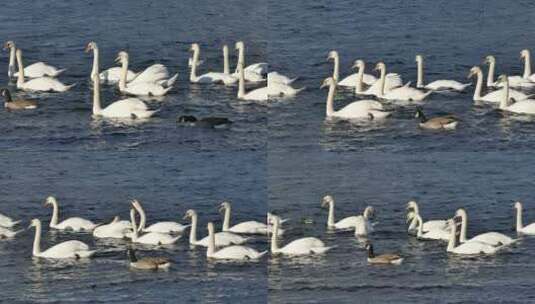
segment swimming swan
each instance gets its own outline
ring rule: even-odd
[[[216,235],[214,231],[214,226],[212,222],[209,222],[207,225],[209,242],[208,243],[207,252],[206,254],[208,259],[231,260],[258,260],[268,252],[266,251],[260,252],[250,247],[234,245],[222,248],[223,249],[216,250]]]
[[[144,210],[141,204],[138,200],[133,200],[131,204],[137,211],[140,215],[140,224],[137,232],[148,232],[167,233],[165,234],[172,233],[183,233],[188,226],[189,225],[183,225],[179,223],[170,221],[166,221],[158,222],[153,224],[148,227],[145,227],[146,223],[146,215]]]
[[[378,97],[388,100],[411,101],[421,101],[425,99],[429,95],[434,91],[425,92],[415,88],[409,87],[410,83],[404,84],[406,85],[387,91],[385,90],[386,72],[386,66],[383,62],[379,62],[374,69],[380,72],[380,94]]]
[[[121,74],[122,68],[120,67],[113,67],[98,73],[101,83],[110,84],[115,84],[119,82]],[[99,70],[99,49],[97,43],[92,41],[87,44],[85,51],[86,53],[90,52],[92,49],[94,58],[93,63],[91,75],[91,79],[93,79],[93,76],[97,74]],[[132,81],[138,74],[130,70],[127,70],[127,82]]]
[[[100,96],[100,78],[93,76],[93,103],[92,112],[94,116],[98,117],[128,119],[134,119],[139,118],[141,119],[148,118],[154,115],[158,111],[149,110],[146,104],[142,101],[136,98],[128,98],[113,102],[102,110]],[[97,60],[97,68],[94,75],[98,75],[98,57]]]
[[[461,83],[457,81],[453,80],[436,80],[424,86],[424,66],[423,57],[421,54],[417,54],[415,59],[417,64],[417,88],[421,89],[436,90],[434,91],[445,90],[451,90],[459,92],[464,91],[467,87],[471,85],[471,83]]]
[[[72,217],[62,221],[63,222],[59,222],[59,206],[57,200],[52,196],[48,196],[45,202],[45,206],[52,205],[53,209],[51,220],[49,225],[51,229],[52,228],[60,230],[72,230],[76,232],[83,231],[92,231],[97,225],[90,221],[79,217]]]
[[[223,82],[226,86],[237,82],[239,78],[232,76],[229,72],[229,67],[228,48],[225,44],[223,47],[224,61],[224,72],[209,72],[203,75],[197,76],[196,72],[198,65],[200,54],[200,45],[194,42],[191,46],[190,51],[193,52],[192,59],[192,63],[190,69],[190,83],[218,83]]]
[[[22,52],[19,48],[16,51],[16,57],[17,59],[19,72],[16,84],[17,88],[27,91],[46,92],[64,92],[75,86],[77,84],[66,85],[57,80],[57,79],[46,76],[37,78],[34,78],[27,81],[25,79],[24,68],[22,58]]]
[[[100,225],[94,228],[92,233],[95,238],[113,238],[122,239],[132,235],[132,226],[130,221],[120,220],[119,216],[115,216],[111,222],[107,224]]]
[[[415,217],[418,223],[418,227],[416,236],[418,239],[429,240],[449,240],[450,235],[450,231],[445,229],[431,229],[424,232],[423,227],[423,221],[420,215],[416,213]]]
[[[524,61],[524,69],[523,76],[522,76],[525,80],[533,82],[535,81],[535,74],[531,74],[531,58],[529,49],[525,49],[520,52],[520,57],[525,60]]]
[[[53,66],[47,64],[43,62],[36,62],[24,68],[24,77],[33,78],[38,78],[46,76],[51,77],[56,77],[65,71],[67,69],[59,69]],[[8,77],[11,78],[18,77],[19,73],[15,71],[16,66],[15,62],[16,58],[16,47],[14,41],[7,41],[4,45],[4,49],[9,49],[10,53],[8,69]]]
[[[335,50],[333,50],[328,53],[327,61],[333,60],[333,71],[332,78],[336,81],[339,86],[346,87],[355,87],[359,76],[358,72],[350,75],[341,80],[340,81],[339,74],[339,53]],[[362,77],[362,82],[367,85],[371,85],[377,81],[377,78],[373,75],[363,73],[365,72],[364,68],[361,69]],[[352,67],[355,68],[355,66]]]
[[[277,242],[278,234],[278,228],[280,224],[280,219],[277,215],[272,215],[271,218],[273,222],[273,232],[271,239],[271,253],[275,255],[275,254],[279,254],[291,256],[297,256],[310,255],[321,254],[325,253],[333,247],[326,247],[324,243],[320,239],[312,237],[307,237],[295,240],[289,243],[280,249]]]
[[[368,95],[379,96],[381,95],[381,82],[377,80],[372,83],[365,91],[364,88],[364,80],[367,74],[364,73],[365,69],[365,62],[362,60],[356,60],[352,68],[357,68],[357,73],[355,89],[356,94]],[[396,73],[387,73],[385,80],[385,84],[384,91],[386,92],[398,87],[402,86],[402,80],[400,75]]]
[[[172,85],[175,81],[178,74],[167,80],[168,75],[167,68],[160,64],[154,64],[139,74],[132,81],[127,83],[127,75],[129,60],[129,55],[124,51],[120,51],[115,61],[122,63],[119,85],[119,90],[124,93],[132,95],[147,96],[164,96],[172,89]]]
[[[329,89],[326,104],[326,118],[335,117],[345,119],[366,119],[370,120],[379,119],[383,119],[391,115],[392,112],[384,111],[381,103],[374,100],[360,100],[352,103],[339,110],[335,111],[333,106],[336,87],[336,83],[333,78],[330,77],[324,80],[320,88],[329,87]]]
[[[489,93],[481,97],[483,81],[483,75],[482,71],[479,66],[475,66],[470,69],[468,76],[470,78],[476,75],[476,85],[473,97],[473,101],[483,101],[488,102],[499,103],[502,99],[504,89],[497,90]],[[528,95],[513,89],[509,89],[509,97],[513,98],[516,100],[523,100],[528,98]]]
[[[447,251],[455,254],[464,255],[472,255],[491,254],[495,254],[501,247],[494,246],[484,243],[476,241],[463,243],[457,246],[457,236],[456,238],[457,230],[457,226],[453,219],[448,220],[448,224],[451,228],[449,241],[448,242]]]
[[[420,215],[419,211],[419,207],[416,201],[412,200],[407,203],[406,210],[408,211],[407,216],[407,222],[410,222],[408,229],[409,232],[417,229],[418,225],[418,220],[415,215]],[[450,228],[448,228],[447,220],[431,220],[423,223],[422,231],[425,232],[432,230],[437,229],[445,230]]]
[[[81,241],[73,240],[63,242],[56,245],[46,250],[41,252],[40,243],[42,226],[41,225],[41,221],[38,219],[32,219],[30,227],[35,227],[35,236],[33,246],[33,256],[38,257],[54,259],[62,259],[75,258],[73,259],[88,258],[90,257],[96,252],[92,250],[89,250],[89,246]]]
[[[516,210],[516,229],[517,233],[521,234],[530,235],[535,235],[535,223],[532,223],[526,226],[523,226],[523,207],[521,203],[517,201],[514,205],[514,209]]]
[[[262,75],[267,74],[267,63],[257,63],[247,66],[245,64],[245,46],[243,41],[239,41],[235,43],[235,48],[238,52],[238,59],[235,71],[232,75],[235,77],[239,77],[240,72],[239,70],[240,64],[243,68],[244,72],[244,79],[249,82],[260,82],[265,80]]]
[[[499,106],[500,110],[514,113],[523,114],[535,115],[535,100],[529,99],[525,99],[517,101],[509,97],[510,92],[509,89],[509,78],[505,75],[501,75],[497,81],[504,84],[502,91],[501,89],[502,97]]]
[[[467,213],[462,207],[456,211],[455,216],[461,218],[461,233],[459,238],[459,242],[463,243],[475,241],[485,243],[494,246],[509,245],[515,242],[513,239],[503,234],[495,232],[489,232],[478,235],[470,239],[467,239],[467,228],[468,222]]]
[[[135,211],[132,207],[130,213],[132,228],[132,234],[131,236],[132,242],[137,243],[153,245],[167,245],[175,243],[180,237],[180,235],[175,237],[162,233],[151,232],[139,235],[135,217]]]
[[[298,78],[290,78],[275,71],[274,71],[267,73],[267,79],[268,83],[270,82],[274,83],[278,83],[286,85],[289,85],[293,83]]]
[[[327,229],[336,229],[340,230],[355,229],[355,234],[360,236],[367,235],[368,231],[374,230],[372,226],[368,220],[373,212],[373,207],[369,206],[367,207],[362,215],[353,216],[347,217],[335,223],[335,217],[334,213],[335,201],[331,195],[327,195],[323,197],[321,205],[322,208],[328,207],[328,212]]]
[[[237,98],[242,100],[263,101],[268,101],[269,90],[267,86],[261,88],[255,89],[249,92],[245,92],[245,81],[244,70],[242,64],[238,64],[239,68],[238,77],[239,77],[238,86],[238,91]]]
[[[190,230],[189,241],[190,245],[208,247],[209,243],[209,236],[207,236],[201,240],[197,240],[197,234],[196,236],[198,216],[196,212],[192,208],[185,213],[184,219],[191,219],[191,225]],[[240,245],[250,240],[233,233],[223,231],[215,234],[215,243],[216,247],[222,247],[232,245]]]
[[[503,87],[503,83],[498,82],[494,82],[494,77],[496,61],[495,57],[491,55],[485,57],[485,61],[489,66],[487,78],[487,87]],[[527,89],[535,87],[535,83],[525,79],[521,76],[508,76],[509,87],[516,87],[523,88]]]
[[[226,202],[222,202],[219,208],[219,212],[224,212],[224,218],[222,227],[222,231],[227,232],[242,234],[256,234],[267,235],[272,230],[272,226],[261,222],[255,221],[247,221],[236,224],[231,227],[230,225],[231,205],[230,203],[225,201]],[[281,236],[283,232],[280,228],[279,231],[279,236]]]

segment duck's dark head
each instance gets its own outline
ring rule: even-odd
[[[127,255],[130,261],[132,262],[136,262],[137,260],[134,249],[130,248],[128,248],[127,251]]]
[[[421,107],[417,107],[416,109],[415,118],[420,118],[420,120],[424,121],[426,120],[425,116]]]
[[[371,243],[369,242],[367,242],[365,246],[366,251],[367,250],[369,258],[370,257],[374,257],[373,247]]]
[[[11,95],[8,89],[7,88],[4,88],[0,89],[0,95],[4,97],[7,102],[10,102],[11,100]]]

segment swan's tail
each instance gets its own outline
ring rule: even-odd
[[[286,84],[289,85],[291,84],[299,78],[300,77],[296,77],[288,80]]]
[[[337,246],[332,246],[328,247],[319,247],[309,249],[315,254],[321,254],[325,253],[331,249],[335,248]]]
[[[10,228],[11,227],[12,227],[21,223],[21,220],[17,220],[19,221],[12,221]]]
[[[12,231],[14,232],[9,236],[12,237],[13,237],[26,230],[22,229],[19,229],[21,230]]]
[[[78,258],[88,258],[92,256],[96,253],[96,250],[89,250],[87,251],[79,251],[75,253],[75,256]]]
[[[461,87],[460,86],[460,91],[463,91],[468,87],[472,85],[472,83],[463,83]]]
[[[59,75],[67,70],[66,68],[64,69],[60,69],[56,71],[52,76],[51,74],[51,77],[55,77],[59,76]]]
[[[67,91],[71,89],[72,88],[78,84],[76,83],[72,83],[74,84],[68,85],[65,86],[63,91]]]
[[[254,259],[260,259],[269,252],[266,250],[267,251],[263,251],[261,252],[257,255],[253,257],[250,258]]]
[[[412,82],[410,81],[409,81],[404,85],[402,86],[405,87],[409,87],[410,86]]]
[[[176,81],[178,77],[178,73],[175,74],[175,75],[162,83],[162,86],[166,87],[170,87],[173,86],[173,85]]]
[[[301,92],[302,91],[306,90],[306,86],[298,89],[295,89],[295,94],[297,94]]]
[[[422,98],[419,100],[423,100],[428,96],[434,92],[431,90],[423,94]]]

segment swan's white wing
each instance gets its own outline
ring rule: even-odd
[[[246,72],[249,72],[261,75],[266,74],[267,74],[268,70],[268,64],[266,63],[254,63],[244,68],[245,73]]]
[[[489,102],[493,102],[498,103],[503,99],[503,89],[501,89],[489,93],[484,96],[481,97],[481,100]],[[527,95],[523,93],[516,90],[510,89],[509,92],[509,98],[512,98],[518,101],[527,99],[528,97]]]
[[[42,252],[40,256],[50,258],[75,258],[77,254],[81,252],[85,252],[89,251],[89,246],[84,243],[80,241],[74,240],[63,242],[52,247],[43,252]]]
[[[45,76],[52,76],[52,77],[56,76],[65,70],[60,70],[53,66],[47,64],[43,62],[37,62],[35,63],[30,65],[24,68],[24,71],[25,77],[32,78],[37,78]],[[18,78],[18,72],[17,72],[13,75]]]
[[[156,111],[150,111],[147,106],[144,102],[136,98],[128,98],[126,99],[120,100],[113,103],[101,111],[101,115],[105,117],[126,118],[133,118],[133,116],[140,118],[146,118],[152,116]]]
[[[314,253],[314,248],[324,248],[325,244],[320,240],[316,238],[312,237],[308,237],[304,238],[298,239],[291,242],[280,249],[281,252],[287,254],[302,255]]]
[[[378,101],[372,100],[361,100],[352,103],[337,111],[332,115],[334,116],[344,118],[360,118],[369,119],[369,114],[371,110],[380,110],[384,107]]]
[[[112,84],[117,83],[119,82],[121,74],[121,67],[113,67],[101,72],[99,75],[101,82]],[[127,82],[129,82],[133,80],[138,75],[131,70],[127,70]]]
[[[135,242],[139,243],[155,245],[159,245],[172,244],[176,242],[180,237],[181,236],[175,237],[173,237],[167,234],[151,232],[143,235],[137,238]]]
[[[169,233],[173,232],[177,232],[179,233],[184,231],[188,226],[179,223],[168,221],[164,222],[158,222],[149,226],[143,230],[149,232]]]
[[[166,94],[172,87],[165,88],[161,85],[156,83],[150,82],[138,82],[134,83],[128,83],[126,87],[123,91],[126,93],[133,95],[150,96],[162,96]]]
[[[146,69],[138,75],[138,76],[128,84],[151,82],[155,83],[161,80],[168,79],[169,77],[169,73],[167,67],[161,64],[153,64]]]
[[[263,223],[255,221],[247,221],[235,225],[229,228],[229,232],[235,233],[252,234],[265,234],[267,231],[267,225]]]
[[[269,90],[267,87],[263,87],[263,88],[256,89],[245,94],[246,95],[242,98],[246,100],[261,101],[266,101],[268,100]]]
[[[69,89],[74,85],[67,86],[58,80],[54,78],[48,77],[42,77],[38,78],[34,78],[27,81],[22,85],[22,89],[37,91],[53,91],[62,92]]]
[[[432,90],[452,90],[461,91],[465,89],[466,87],[470,85],[469,83],[465,84],[459,82],[454,80],[436,80],[426,85],[425,88]]]
[[[83,230],[92,230],[96,225],[92,222],[88,220],[78,217],[71,217],[59,223],[53,228],[60,229],[72,229],[76,231]]]
[[[244,260],[249,259],[257,259],[264,255],[266,252],[260,253],[252,248],[244,246],[230,246],[221,249],[217,251],[210,257],[220,259],[222,259]]]
[[[267,78],[268,84],[269,86],[269,83],[279,83],[287,85],[289,85],[296,79],[291,79],[288,77],[277,72],[271,72],[267,74]]]
[[[511,105],[506,108],[507,111],[522,114],[531,114],[531,115],[535,114],[535,100],[525,99],[527,100],[524,100],[518,101]]]
[[[521,231],[519,231],[523,234],[526,234],[531,235],[535,234],[535,223],[532,223],[528,225],[523,227]]]
[[[470,239],[469,242],[474,241],[485,243],[489,245],[494,246],[508,245],[512,243],[513,243],[513,239],[503,234],[495,232],[487,232],[489,233],[484,233],[476,236]]]
[[[349,216],[351,217],[347,217],[335,223],[335,228],[338,229],[354,229],[357,224],[359,220],[359,216]]]
[[[458,246],[453,249],[453,252],[457,254],[475,255],[484,254],[492,254],[496,252],[498,248],[484,243],[477,242],[473,241],[475,242],[467,242],[462,244]]]

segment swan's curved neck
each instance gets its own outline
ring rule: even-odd
[[[191,216],[191,223],[189,239],[190,244],[194,245],[197,241],[196,231],[197,229],[197,220],[198,222],[197,214],[195,214]]]
[[[99,51],[97,47],[93,47],[93,56],[94,56],[93,60],[93,64],[91,74],[91,78],[95,77],[99,77]]]
[[[130,60],[126,57],[120,62],[122,62],[120,78],[119,83],[119,88],[121,91],[125,89],[126,88],[127,76],[129,61]]]
[[[99,75],[98,62],[97,64],[96,70],[93,74],[92,72],[93,88],[93,107],[92,112],[93,110],[93,115],[100,115],[100,114],[102,110],[101,106],[100,93],[100,82]]]
[[[333,71],[333,78],[337,83],[339,79],[339,57],[337,54],[333,59],[334,64]]]
[[[483,81],[483,76],[481,71],[478,71],[476,74],[476,85],[473,98],[475,102],[481,100],[481,96]]]
[[[408,228],[409,231],[417,227],[418,221],[416,217],[417,216],[413,216],[413,217]]]
[[[42,229],[41,224],[39,221],[35,226],[35,233],[33,245],[33,255],[35,256],[39,256],[41,252],[40,243],[41,233]]]
[[[521,205],[516,211],[516,231],[518,232],[522,230],[523,228],[523,211]]]
[[[238,99],[242,99],[245,95],[245,84],[244,69],[243,64],[239,63],[238,64],[238,75],[239,81],[238,87],[239,85],[238,92]]]
[[[358,71],[357,72],[357,80],[355,88],[355,92],[358,94],[363,92],[363,79],[365,68],[365,66],[363,65],[361,66],[360,66]]]
[[[417,63],[417,88],[423,88],[424,86],[424,73],[423,68],[424,68],[422,60],[418,60]]]
[[[190,76],[190,80],[191,82],[195,82],[197,78],[196,72],[197,64],[199,59],[200,53],[199,49],[195,48],[193,52],[192,65],[191,64]]]
[[[494,61],[490,61],[489,63],[487,79],[487,86],[489,87],[493,86],[494,82],[495,64],[495,62]]]
[[[332,83],[329,87],[329,89],[326,104],[326,116],[330,116],[333,115],[334,111],[334,107],[333,102],[334,104],[334,98],[336,87],[336,83]]]
[[[230,227],[230,219],[231,207],[229,206],[225,208],[224,218],[223,225],[223,231],[228,231]]]
[[[329,227],[333,227],[335,224],[334,205],[334,201],[331,201],[329,204],[329,208],[328,217],[327,226]]]
[[[215,252],[215,236],[214,229],[212,228],[210,229],[208,229],[209,235],[209,239],[207,251],[207,255],[208,257],[212,256]]]
[[[449,252],[454,250],[456,246],[456,225],[454,222],[453,225],[451,225],[450,237],[448,242],[447,251],[449,251]]]
[[[223,73],[227,75],[230,74],[229,58],[229,54],[228,47],[224,47],[223,50],[223,56],[224,62],[223,60],[224,66]]]
[[[383,66],[380,70],[380,96],[384,96],[385,92],[386,74],[386,70]]]
[[[59,216],[59,207],[56,201],[54,201],[52,202],[53,210],[52,217],[50,223],[50,227],[53,227],[57,225],[58,224]]]
[[[130,214],[131,220],[132,229],[133,231],[132,236],[132,240],[135,241],[137,240],[138,236],[138,229],[135,216],[135,212],[131,212]]]
[[[136,208],[140,215],[140,224],[138,230],[140,232],[145,228],[146,222],[146,214],[144,210],[141,205],[137,205]]]
[[[509,103],[509,83],[507,79],[504,81],[504,85],[502,91],[502,98],[500,102],[500,109],[504,109],[508,107]]]
[[[19,74],[18,72],[17,86],[19,86],[23,85],[25,80],[24,79],[25,75],[24,74],[24,68],[22,59],[22,55],[19,53],[16,54],[16,55],[18,66]]]
[[[467,230],[468,220],[467,215],[466,213],[462,213],[461,216],[461,228],[460,239],[460,243],[462,243],[466,242],[467,234]]]
[[[272,253],[276,253],[280,250],[279,249],[277,242],[277,238],[279,226],[279,220],[277,219],[275,219],[273,225],[271,240],[271,251]]]
[[[8,70],[8,74],[9,78],[13,77],[13,74],[15,73],[15,69],[16,61],[15,63],[16,57],[16,53],[15,55],[16,49],[17,48],[13,45],[10,49],[10,53]]]
[[[245,67],[245,60],[244,53],[244,49],[243,47],[239,47],[238,50],[238,60],[236,68],[236,72],[240,73],[239,72],[240,66],[241,64],[242,68]]]
[[[528,79],[531,74],[531,67],[530,52],[527,52],[524,57],[524,69],[523,78]]]
[[[417,214],[414,218],[415,219],[418,225],[417,236],[420,237],[423,235],[423,222],[422,218],[418,215]]]

